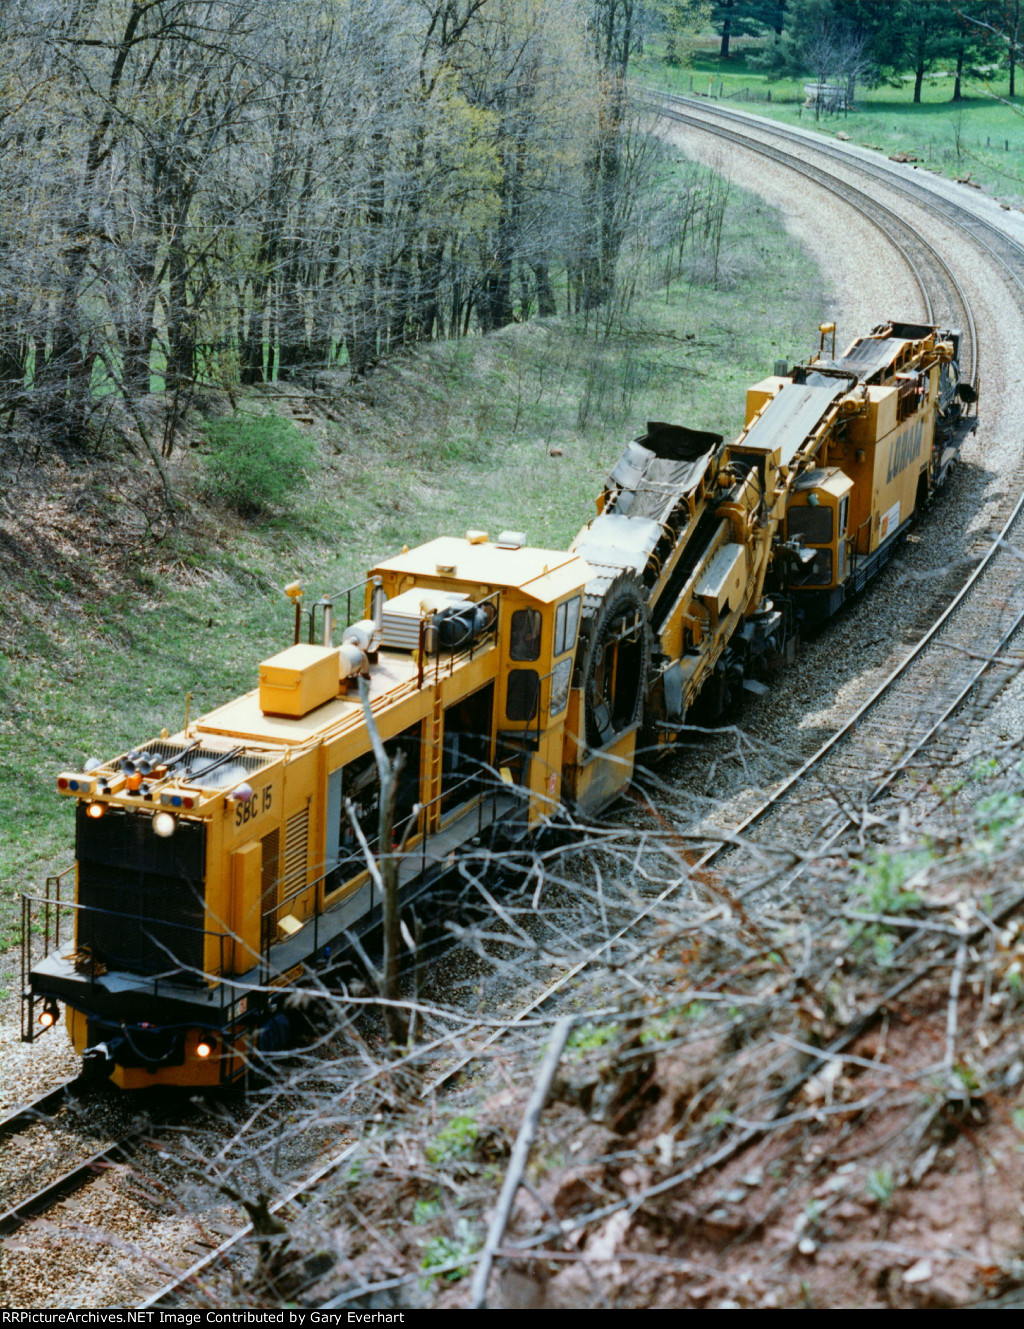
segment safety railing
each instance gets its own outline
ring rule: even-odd
[[[429,650],[429,634],[432,629],[431,623],[425,618],[420,621],[418,647],[418,685],[421,689],[432,673],[432,682],[437,684],[445,674],[453,674],[456,660],[463,655],[471,661],[485,643],[495,640],[500,627],[500,606],[501,592],[497,591],[475,602],[466,602],[465,607],[466,612],[480,611],[491,616],[488,625],[477,634],[471,630],[467,630],[465,639],[457,640],[448,646],[442,646],[438,643],[435,649]],[[452,607],[458,610],[463,607],[457,604]],[[432,659],[432,671],[427,662]]]
[[[150,995],[155,999],[165,994],[169,985],[173,984],[179,997],[183,981],[207,994],[216,991],[218,1008],[226,1008],[238,995],[222,985],[221,978],[226,972],[229,950],[238,940],[231,934],[177,922],[138,916],[63,899],[60,890],[65,872],[47,882],[57,884],[56,896],[21,895],[21,974],[23,1005],[22,1038],[29,1042],[35,1034],[34,1006],[47,998],[32,991],[31,972],[36,965],[71,942],[60,937],[60,922],[85,916],[99,923],[116,920],[121,929],[127,923],[137,925],[139,938],[166,955],[170,966],[161,972],[143,973],[135,966],[138,962],[132,956],[97,956],[89,941],[83,942],[70,959],[77,974],[91,984],[110,970],[129,973],[151,985]],[[199,964],[183,961],[174,953],[177,948],[168,935],[190,938],[192,951],[198,950]],[[213,974],[205,971],[208,937],[216,940],[217,963]]]
[[[296,598],[294,639],[296,644],[300,642],[304,619],[308,624],[308,644],[315,644],[318,638],[327,642],[334,630],[344,631],[346,627],[365,618],[367,602],[382,584],[380,577],[372,577],[357,582],[333,594],[326,594],[306,608]],[[341,621],[340,610],[344,603],[344,621]],[[318,610],[320,625],[318,629]]]

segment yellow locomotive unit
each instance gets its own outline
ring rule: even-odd
[[[59,775],[57,791],[77,801],[75,866],[49,882],[45,897],[23,895],[23,1036],[29,1040],[56,1022],[63,1003],[71,1038],[86,1062],[124,1087],[229,1085],[242,1081],[255,1051],[286,1047],[291,1031],[273,993],[365,951],[380,928],[382,904],[375,859],[396,856],[401,907],[422,901],[470,845],[528,837],[568,804],[584,815],[599,813],[628,786],[639,753],[670,746],[690,717],[719,714],[745,686],[761,691],[769,666],[787,653],[800,626],[824,620],[879,570],[954,460],[973,418],[976,391],[958,378],[959,334],[928,325],[887,323],[834,357],[834,328],[824,327],[818,356],[749,389],[746,426],[735,442],[681,426],[654,424],[626,448],[598,500],[598,513],[566,551],[533,548],[519,532],[443,537],[379,563],[355,592],[356,613],[339,616],[352,591],[305,606],[298,584],[287,588],[295,607],[294,642],[261,664],[253,691],[111,760]],[[381,784],[366,708],[388,755],[401,758],[390,845],[378,843]]]

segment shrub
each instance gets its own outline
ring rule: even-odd
[[[233,415],[206,422],[203,430],[207,446],[205,490],[210,497],[227,505],[243,516],[252,516],[279,505],[307,483],[306,469],[314,462],[316,443],[301,433],[293,423],[276,416],[258,416],[237,412]]]

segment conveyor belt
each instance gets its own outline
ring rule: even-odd
[[[779,447],[781,465],[788,466],[808,436],[812,434],[833,405],[849,391],[849,382],[836,383],[826,386],[786,383],[772,400],[739,443],[742,450],[752,447],[769,452]]]

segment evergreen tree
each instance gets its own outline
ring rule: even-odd
[[[781,17],[786,5],[776,0],[716,0],[711,6],[711,25],[721,38],[719,57],[724,60],[729,57],[731,39],[735,37],[763,35],[769,29],[777,31],[782,21]]]

